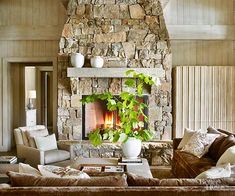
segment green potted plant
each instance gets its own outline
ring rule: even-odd
[[[124,156],[128,158],[136,158],[140,154],[141,148],[141,141],[150,141],[153,137],[153,133],[150,129],[146,129],[144,125],[147,123],[148,125],[148,116],[145,116],[144,109],[148,107],[146,104],[138,101],[143,95],[143,87],[146,85],[153,86],[159,79],[157,78],[155,79],[142,73],[136,73],[133,69],[126,72],[126,76],[132,74],[132,78],[130,78],[125,81],[125,85],[130,88],[134,89],[134,92],[129,92],[125,91],[121,93],[119,97],[107,92],[100,94],[95,94],[89,95],[80,100],[84,103],[82,104],[94,102],[98,100],[102,100],[106,102],[107,110],[112,111],[116,111],[120,119],[120,126],[115,129],[111,128],[106,128],[104,129],[98,128],[94,130],[89,133],[88,137],[92,144],[95,146],[101,145],[104,140],[107,140],[111,142],[121,142]]]

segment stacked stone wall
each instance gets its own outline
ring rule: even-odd
[[[153,87],[149,93],[149,108],[150,128],[156,132],[154,140],[169,140],[172,136],[172,116],[171,93],[171,72],[172,68],[171,53],[169,38],[163,15],[163,10],[160,1],[156,0],[70,0],[68,6],[68,19],[63,30],[60,42],[60,56],[58,62],[58,130],[59,139],[64,140],[81,140],[82,136],[82,106],[79,100],[84,95],[88,95],[94,93],[101,93],[107,91],[118,94],[127,88],[124,86],[125,79],[121,78],[114,79],[110,78],[67,78],[67,69],[70,65],[69,59],[69,55],[74,52],[79,52],[85,55],[85,66],[89,68],[91,56],[101,56],[105,59],[104,67],[113,68],[158,68],[164,71],[164,77],[160,78],[161,84],[158,88]]]

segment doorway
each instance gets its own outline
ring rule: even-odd
[[[36,91],[36,98],[32,100],[33,107],[36,111],[36,124],[44,125],[48,127],[49,131],[52,131],[53,127],[53,68],[51,63],[12,63],[10,67],[10,82],[9,80],[10,88],[10,112],[12,125],[13,129],[22,126],[26,126],[27,117],[26,113],[28,109],[29,99],[28,95],[30,91]]]
[[[2,152],[11,150],[14,145],[13,128],[21,126],[25,126],[25,109],[27,105],[28,101],[26,94],[25,96],[26,89],[24,81],[25,81],[25,67],[32,67],[30,66],[38,67],[42,67],[46,69],[46,67],[50,67],[50,70],[41,70],[41,73],[53,70],[53,73],[49,80],[53,80],[52,95],[53,102],[52,105],[53,132],[57,134],[56,128],[57,100],[57,58],[51,57],[11,57],[7,58],[3,58],[0,62],[0,90],[0,109],[0,151]],[[38,110],[38,106],[37,103],[40,92],[35,100],[35,106]],[[37,119],[38,123],[40,123],[38,117]],[[49,91],[51,91],[51,87],[49,87]],[[49,128],[51,126],[48,122]],[[37,73],[35,78],[38,77]],[[52,106],[46,106],[50,108]],[[14,66],[14,68],[11,67]]]

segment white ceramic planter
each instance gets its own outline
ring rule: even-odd
[[[92,57],[90,61],[92,67],[97,68],[102,68],[104,64],[104,59],[100,56],[94,56],[96,57]]]
[[[75,67],[79,68],[83,67],[85,58],[81,53],[72,53],[71,56],[71,63],[73,67]]]
[[[134,138],[130,137],[132,138],[128,138],[128,140],[124,143],[122,143],[122,151],[124,156],[129,159],[133,159],[138,157],[141,151],[141,140]]]

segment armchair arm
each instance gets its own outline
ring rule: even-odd
[[[34,167],[37,167],[37,165],[44,165],[44,151],[41,151],[35,148],[30,147],[23,145],[17,145],[17,154],[18,158],[24,158],[26,163],[27,163]]]
[[[183,138],[174,138],[173,141],[173,149],[176,150],[180,143],[182,139]]]
[[[57,143],[58,149],[65,150],[69,152],[70,152],[70,159],[73,159],[75,157],[73,149],[73,145],[71,144],[66,144],[59,141]]]

